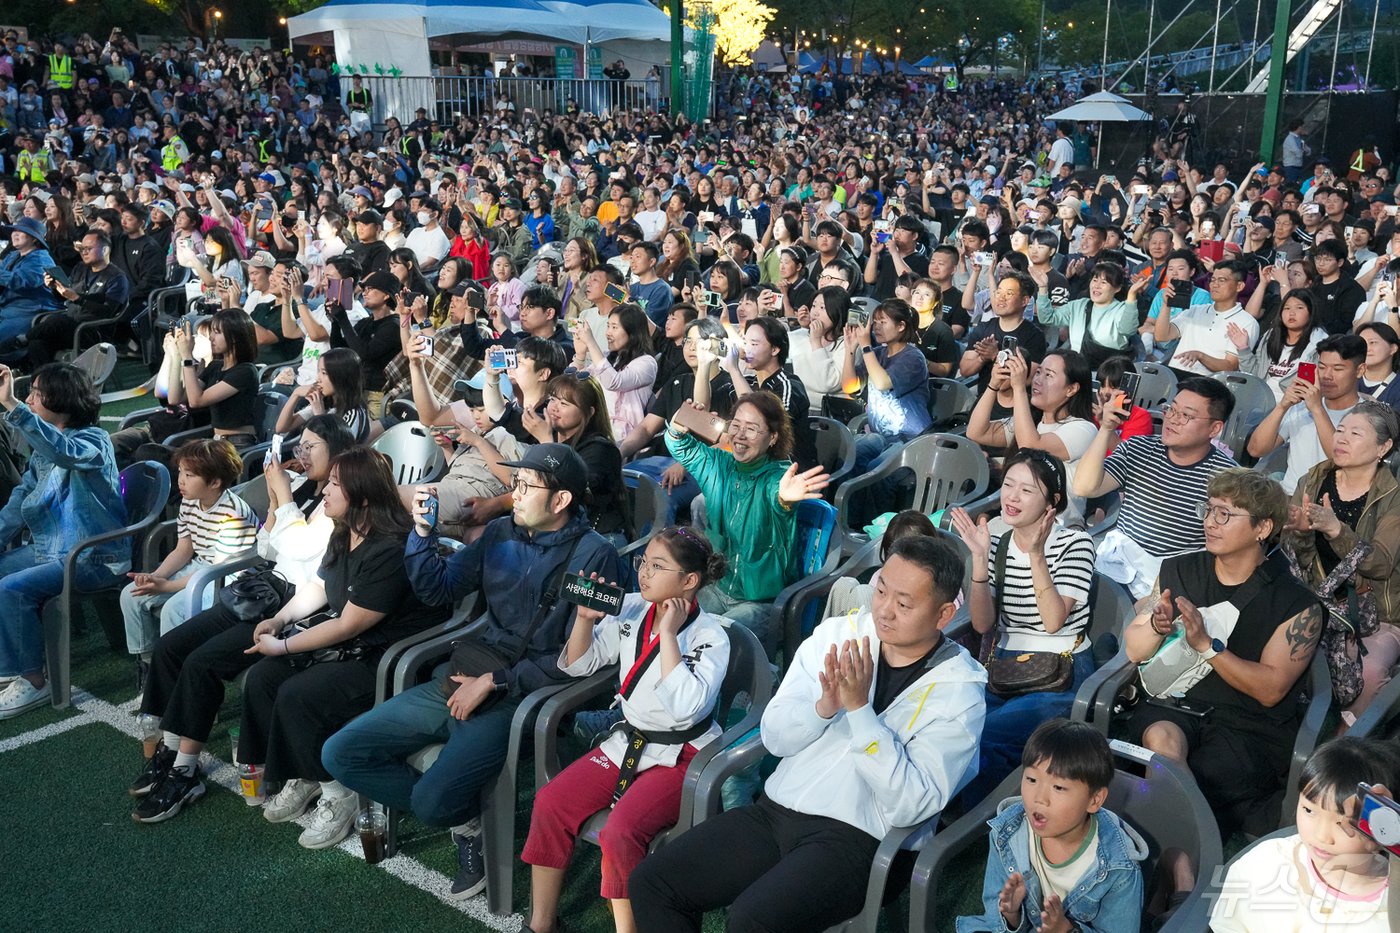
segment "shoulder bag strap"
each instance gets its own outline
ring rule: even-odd
[[[1013,533],[1009,528],[1000,538],[994,553],[990,579],[990,585],[994,585],[994,618],[992,627],[983,637],[983,664],[985,667],[990,660],[994,651],[1001,622],[1003,599],[1003,584],[1009,552],[1010,539]]]
[[[509,666],[513,667],[520,662],[528,651],[535,633],[554,606],[561,588],[563,575],[568,573],[581,540],[589,533],[585,532],[576,537],[558,573],[554,577],[552,582],[541,595],[541,601],[534,614],[524,636],[520,647],[511,657]]]

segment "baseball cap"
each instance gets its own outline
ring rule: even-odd
[[[503,466],[520,469],[529,469],[551,476],[561,489],[572,494],[575,502],[581,504],[588,487],[586,466],[574,449],[564,444],[545,443],[531,446],[520,460],[503,462]]]
[[[398,279],[392,274],[382,270],[371,273],[363,282],[363,288],[379,290],[389,295],[396,295],[402,290],[402,286]]]
[[[257,176],[258,180],[263,181],[269,184],[275,185],[278,177],[271,172],[264,172]]]
[[[168,218],[172,218],[176,212],[176,208],[172,202],[168,200],[163,199],[153,202],[150,206],[152,210],[161,210]]]
[[[265,250],[260,250],[255,252],[248,261],[249,268],[257,268],[272,269],[276,267],[276,261],[272,254]]]
[[[369,200],[373,200],[373,195],[369,188],[362,185],[351,188],[351,194],[354,196],[361,196]]]
[[[384,221],[383,215],[379,211],[370,209],[360,212],[355,217],[355,223],[364,223],[382,226]]]

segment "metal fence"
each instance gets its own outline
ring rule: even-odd
[[[538,113],[548,109],[558,113],[573,103],[583,112],[595,114],[629,111],[666,110],[669,106],[669,82],[666,78],[632,80],[592,79],[566,79],[523,77],[492,78],[476,76],[392,77],[365,76],[363,80],[374,101],[373,122],[381,126],[387,117],[394,116],[407,124],[418,107],[425,108],[433,117],[445,123],[459,116],[477,117],[493,113],[500,102],[507,102],[519,114],[528,109]]]

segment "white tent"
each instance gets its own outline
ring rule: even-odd
[[[670,16],[645,0],[391,0],[370,3],[363,0],[331,0],[327,4],[287,20],[290,38],[302,44],[334,45],[336,62],[343,68],[378,65],[409,78],[427,78],[432,75],[429,40],[470,42],[515,38],[543,39],[585,48],[580,60],[587,61],[587,46],[615,42],[620,47],[635,47],[635,43],[669,43]],[[421,106],[432,111],[435,100],[432,80],[397,82],[375,102],[376,121],[391,113],[402,118]],[[661,45],[656,53],[645,56],[654,63],[670,58]]]

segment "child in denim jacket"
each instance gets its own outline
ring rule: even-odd
[[[984,880],[982,916],[958,918],[957,933],[1138,933],[1143,899],[1143,882],[1138,863],[1147,856],[1147,843],[1129,826],[1103,807],[1115,768],[1106,740],[1088,724],[1057,719],[1045,722],[1030,736],[1022,755],[1021,797],[1002,800],[996,817],[990,821],[990,851]]]

